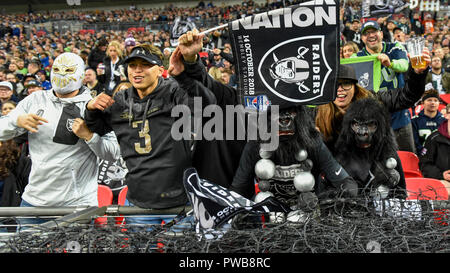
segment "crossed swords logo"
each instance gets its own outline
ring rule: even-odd
[[[277,87],[280,81],[290,84],[290,83],[294,83],[298,86],[298,90],[302,93],[310,92],[310,88],[305,85],[304,82],[309,76],[309,63],[304,59],[304,55],[310,50],[304,46],[300,46],[297,51],[298,55],[296,56],[285,58],[281,60],[274,53],[272,54],[274,62],[271,66],[269,71],[271,76],[274,80],[274,87]],[[305,71],[297,71],[297,68],[304,70]]]

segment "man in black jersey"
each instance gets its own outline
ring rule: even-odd
[[[128,66],[128,79],[133,84],[131,88],[117,93],[113,98],[103,93],[91,100],[87,105],[86,121],[89,129],[102,135],[110,131],[115,131],[120,147],[122,156],[126,163],[128,171],[126,182],[128,189],[126,205],[132,205],[144,208],[161,209],[183,206],[187,203],[187,196],[184,190],[182,179],[184,170],[191,166],[191,142],[187,140],[175,140],[171,134],[172,126],[176,120],[171,114],[173,107],[180,104],[188,105],[189,99],[194,96],[203,96],[203,101],[214,100],[205,87],[198,85],[193,81],[183,81],[185,84],[179,84],[180,80],[187,75],[182,73],[176,77],[165,79],[161,76],[163,71],[161,50],[152,45],[141,45],[133,49],[131,53],[124,61]],[[127,224],[134,223],[158,224],[162,221],[170,221],[174,216],[163,217],[148,215],[145,219],[132,217],[126,218]]]

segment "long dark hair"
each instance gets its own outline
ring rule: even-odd
[[[295,128],[296,130],[293,136],[284,137],[280,137],[279,148],[275,152],[275,157],[277,161],[281,164],[291,164],[296,161],[295,158],[295,154],[301,149],[305,149],[309,153],[315,150],[320,145],[321,141],[321,136],[314,126],[314,122],[311,111],[307,106],[299,105],[286,110],[293,110],[296,114],[294,121],[295,121]],[[288,138],[284,142],[282,138]]]
[[[19,157],[20,157],[20,149],[19,147],[14,140],[7,140],[9,141],[4,141],[0,142],[1,143],[0,150],[0,179],[2,180],[8,176],[9,176],[9,171],[14,167],[17,162]]]

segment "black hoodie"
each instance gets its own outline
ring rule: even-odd
[[[160,76],[158,84],[154,91],[142,99],[138,95],[135,87],[116,93],[114,98],[115,103],[103,112],[98,110],[92,111],[86,110],[86,122],[90,130],[101,135],[113,130],[117,137],[123,158],[129,171],[126,177],[128,188],[127,200],[139,207],[160,209],[184,205],[187,203],[187,196],[184,190],[182,179],[184,170],[191,166],[191,141],[187,140],[176,141],[171,134],[171,128],[176,119],[171,116],[172,108],[177,105],[182,104],[188,105],[190,98],[185,90],[189,90],[189,96],[200,95],[210,99],[209,91],[192,81],[181,88],[174,79],[164,79]],[[178,78],[184,77],[182,73]]]

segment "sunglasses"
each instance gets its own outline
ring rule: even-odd
[[[341,81],[343,82],[338,82],[338,89],[340,85],[344,90],[350,90],[353,86],[353,82],[351,81]]]

